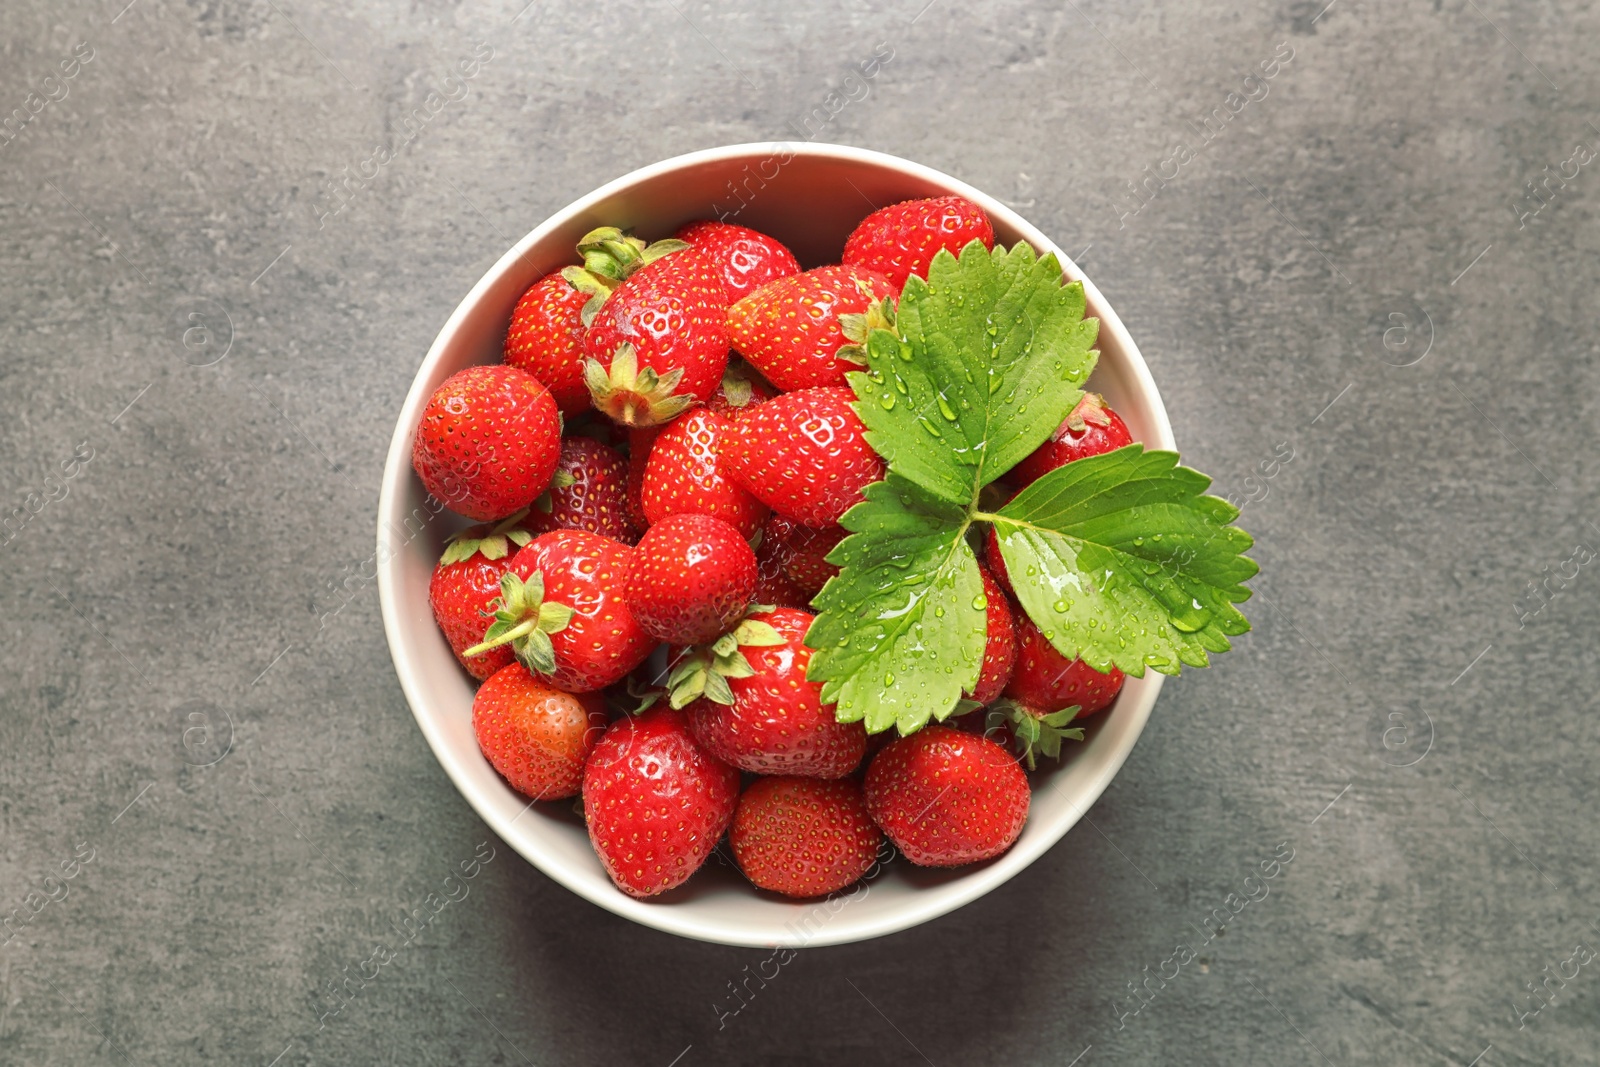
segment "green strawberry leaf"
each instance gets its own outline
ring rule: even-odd
[[[851,532],[826,558],[843,568],[813,602],[822,610],[808,631],[806,642],[814,650],[807,677],[823,683],[822,702],[836,702],[835,715],[840,722],[864,721],[869,732],[880,732],[896,725],[902,734],[912,733],[933,717],[944,719],[955,707],[963,692],[976,684],[985,644],[986,616],[982,580],[965,534],[969,521],[967,510],[938,499],[908,480],[894,474],[866,488],[866,500],[846,513],[841,524]]]
[[[1114,667],[1139,677],[1148,668],[1175,675],[1182,665],[1206,667],[1209,655],[1230,649],[1229,637],[1247,632],[1250,624],[1235,606],[1251,595],[1242,583],[1257,573],[1257,565],[1241,554],[1254,543],[1249,535],[1231,524],[1239,510],[1219,498],[1203,495],[1211,479],[1179,464],[1176,452],[1146,451],[1137,443],[1107,454],[1074,461],[1038,479],[996,514],[979,513],[994,522],[1003,558],[1019,602],[1060,653],[1080,657],[1099,672]]]
[[[1039,446],[1073,409],[1098,355],[1093,349],[1099,321],[1084,318],[1085,296],[1080,282],[1062,286],[1060,265],[1052,254],[1039,259],[1026,243],[990,251],[974,240],[957,258],[942,250],[933,261],[927,282],[909,277],[893,319],[893,330],[874,328],[864,349],[868,370],[848,375],[859,399],[854,407],[868,429],[866,438],[896,472],[944,501],[970,506],[979,491]]]
[[[1201,665],[1250,627],[1237,607],[1257,566],[1242,555],[1253,541],[1231,524],[1238,509],[1203,493],[1210,480],[1176,464],[1176,455],[1135,446],[1068,465],[1041,478],[1007,505],[996,481],[1077,411],[1095,361],[1098,321],[1086,318],[1082,284],[1063,285],[1055,256],[1038,257],[1027,244],[987,250],[974,241],[956,257],[944,250],[934,258],[927,282],[910,277],[896,307],[845,324],[867,366],[848,375],[870,445],[887,460],[888,473],[841,522],[851,534],[826,557],[842,569],[812,602],[819,612],[805,639],[814,652],[808,673],[841,722],[863,721],[870,733],[896,727],[903,735],[970,707],[961,697],[976,684],[986,642],[983,588],[974,552],[987,522],[994,525],[1019,602],[1057,649],[1103,671],[1115,666],[1134,676]],[[1077,730],[1060,714],[1028,725],[1027,750],[1054,755]]]

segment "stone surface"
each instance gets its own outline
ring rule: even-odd
[[[1573,946],[1600,942],[1595,701],[1600,568],[1585,566],[1534,616],[1527,589],[1600,541],[1595,207],[1600,10],[1581,2],[1187,2],[694,4],[356,0],[13,0],[0,15],[0,116],[13,115],[0,158],[0,510],[40,507],[0,533],[0,915],[17,914],[0,957],[0,1061],[9,1064],[857,1063],[1588,1064],[1595,1058],[1600,969]],[[577,195],[637,165],[715,144],[798,136],[868,146],[927,162],[1006,198],[1080,257],[1143,346],[1189,460],[1242,500],[1262,566],[1252,634],[1216,666],[1169,684],[1133,757],[1083,825],[1021,877],[954,915],[875,943],[803,952],[780,967],[767,953],[697,945],[638,927],[573,897],[494,841],[433,760],[397,687],[368,580],[378,478],[396,412],[420,357],[458,299],[512,240]],[[484,840],[495,857],[336,1017],[320,992],[354,973]],[[459,97],[410,134],[403,122],[436,91]],[[346,169],[378,172],[342,202],[328,188]],[[1215,908],[1240,909],[1214,941],[1197,932]],[[869,82],[851,76],[875,52],[892,55]],[[1293,850],[1270,882],[1243,880]],[[447,74],[477,56],[465,93]]]

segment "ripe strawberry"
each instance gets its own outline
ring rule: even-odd
[[[744,650],[734,652],[746,665],[725,675],[718,673],[724,662],[712,663],[702,683],[706,695],[688,706],[690,728],[697,740],[713,755],[743,770],[761,774],[783,774],[822,778],[840,778],[858,767],[865,752],[866,734],[861,723],[840,723],[835,719],[834,705],[820,702],[821,685],[805,679],[812,652],[802,642],[814,616],[802,610],[780,608],[748,617],[737,637]],[[684,666],[669,679],[675,702],[686,691]]]
[[[617,422],[630,426],[657,425],[671,420],[697,401],[707,401],[719,384],[728,360],[727,291],[716,266],[695,250],[687,248],[653,260],[633,271],[610,295],[595,314],[584,337],[586,381],[595,406]]]
[[[661,430],[657,427],[642,427],[628,430],[628,447],[629,459],[627,487],[627,500],[629,520],[635,528],[641,530],[647,529],[650,523],[643,509],[642,492],[648,459],[656,437]]]
[[[823,780],[794,777],[768,777],[755,780],[741,795],[728,836],[735,859],[750,881],[760,888],[795,897],[814,897],[836,892],[856,882],[872,867],[882,843],[882,835],[868,814],[860,785],[852,780]]]
[[[730,477],[724,452],[735,423],[704,406],[691,411],[661,430],[650,449],[641,491],[643,513],[651,524],[673,514],[703,514],[718,518],[737,528],[745,538],[754,535],[767,515],[767,506]],[[745,410],[755,412],[773,402]]]
[[[580,315],[590,295],[578,289],[558,273],[545,276],[529,288],[517,302],[503,345],[504,362],[531,374],[547,387],[564,416],[572,417],[590,409],[590,397],[583,375],[584,354],[582,344],[585,328]]]
[[[773,280],[800,272],[800,266],[793,254],[774,238],[745,227],[720,221],[700,220],[684,225],[674,236],[704,255],[719,268],[731,303]]]
[[[629,516],[627,497],[628,462],[615,450],[590,437],[570,436],[562,440],[560,457],[549,490],[535,501],[528,514],[527,527],[539,533],[559,529],[585,530],[631,544],[639,537]]]
[[[757,589],[754,599],[760,604],[807,609],[811,597],[788,576],[786,565],[789,557],[787,541],[794,531],[808,529],[777,513],[772,513],[765,523],[757,550],[758,572]]]
[[[865,440],[863,424],[852,408],[854,393],[844,386],[792,391],[739,414],[721,452],[732,478],[770,507],[808,526],[824,527],[836,524],[847,510],[862,499],[862,489],[884,477],[884,462]]]
[[[468,656],[509,644],[525,667],[547,677],[557,689],[577,693],[599,690],[620,680],[642,662],[654,648],[657,642],[635,622],[621,595],[634,551],[630,546],[598,534],[577,530],[558,530],[539,535],[517,553],[501,583],[501,593],[494,618],[481,644],[467,651]]]
[[[477,657],[466,657],[464,651],[482,641],[492,603],[500,594],[500,579],[510,566],[514,552],[533,537],[522,526],[524,519],[520,512],[495,527],[480,525],[461,531],[451,538],[430,578],[429,595],[434,617],[460,663],[478,680],[486,679],[513,660],[510,648],[496,649]]]
[[[606,871],[618,887],[633,897],[649,897],[678,886],[703,865],[734,816],[740,779],[738,772],[705,752],[689,734],[682,711],[657,706],[636,717],[626,717],[613,723],[588,759],[583,778],[583,805],[590,840]]]
[[[739,530],[718,519],[702,515],[687,514],[668,516],[652,526],[637,545],[624,589],[625,601],[638,624],[657,639],[679,645],[696,645],[712,641],[729,630],[745,613],[755,592],[758,568],[755,554]]]
[[[904,287],[907,277],[913,274],[925,279],[934,256],[943,248],[956,255],[973,240],[980,240],[984,247],[992,249],[994,242],[993,228],[980,207],[959,195],[900,202],[869,214],[847,238],[842,258],[844,263],[880,272],[898,289]]]
[[[988,570],[980,565],[979,569],[983,582],[986,605],[986,643],[977,686],[964,697],[985,706],[1000,696],[1012,674],[1017,655],[1016,628],[1011,610],[1003,590]]]
[[[1016,620],[1018,637],[1016,666],[1004,691],[1005,695],[1041,714],[1050,714],[1077,705],[1079,718],[1104,710],[1114,701],[1124,683],[1124,673],[1113,667],[1109,673],[1096,672],[1080,659],[1069,659],[1057,651],[1032,620],[1024,613],[1018,613]]]
[[[874,758],[863,781],[867,806],[873,819],[908,859],[921,866],[956,866],[990,858],[1006,851],[1020,834],[1029,810],[1030,795],[1027,777],[1006,750],[985,738],[942,726],[931,725],[893,741]]]
[[[1131,434],[1123,420],[1107,405],[1098,393],[1085,393],[1073,410],[1047,441],[1014,467],[1007,477],[1021,490],[1043,475],[1071,461],[1110,452],[1132,443]]]
[[[826,561],[826,556],[848,535],[848,531],[837,525],[819,528],[796,525],[784,543],[784,570],[796,587],[805,593],[808,600],[816,596],[829,579],[839,574],[841,568]]]
[[[846,372],[862,369],[865,362],[861,349],[871,329],[892,325],[892,306],[884,302],[898,295],[898,288],[876,272],[849,266],[826,266],[772,282],[730,306],[728,317],[729,334],[734,347],[781,390],[846,385]]]
[[[449,377],[435,392],[424,409],[413,447],[412,464],[428,492],[461,514],[478,521],[497,520],[528,506],[549,485],[560,450],[560,424],[557,406],[547,389],[533,376],[512,366],[471,366]]]
[[[995,529],[992,525],[985,536],[984,555],[983,561],[1004,590],[1011,592],[1012,588],[1002,553],[999,546],[998,535]]]
[[[560,690],[530,674],[522,664],[513,662],[495,673],[478,690],[473,703],[473,727],[481,750],[496,770],[519,792],[535,800],[554,800],[576,795],[581,789],[585,762],[608,725],[603,700],[598,694],[573,695]]]

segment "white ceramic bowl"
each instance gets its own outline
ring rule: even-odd
[[[498,362],[509,317],[521,293],[538,278],[572,262],[578,237],[602,223],[630,227],[648,239],[666,237],[685,221],[718,215],[771,234],[791,247],[806,267],[837,261],[845,236],[869,210],[901,200],[947,194],[965,195],[988,212],[1000,243],[1023,241],[1058,256],[1070,278],[1084,281],[1090,314],[1100,318],[1100,361],[1091,381],[1148,447],[1174,448],[1166,412],[1140,353],[1114,311],[1055,243],[1001,202],[936,170],[883,154],[843,146],[775,143],[731,146],[679,156],[630,173],[568,205],[522,239],[487,272],[450,316],[421,365],[400,414],[386,463],[379,504],[378,577],[386,634],[402,687],[426,739],[458,789],[498,835],[546,874],[592,902],[644,925],[703,941],[746,946],[814,946],[863,940],[911,927],[964,905],[1011,878],[1061,838],[1103,792],[1141,733],[1161,685],[1161,675],[1129,680],[1118,701],[1063,763],[1037,773],[1030,817],[1020,838],[1006,854],[984,864],[952,870],[918,869],[900,857],[880,866],[854,889],[827,902],[796,903],[756,890],[716,857],[685,885],[653,901],[634,900],[613,887],[591,849],[581,821],[566,801],[532,807],[500,778],[478,750],[470,722],[475,684],[456,662],[431,616],[427,582],[446,536],[463,523],[447,512],[431,518],[410,461],[413,437],[427,399],[447,376],[469,365]]]

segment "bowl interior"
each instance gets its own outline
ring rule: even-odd
[[[1059,248],[1005,205],[948,176],[898,158],[838,146],[759,144],[712,150],[668,160],[621,178],[571,205],[524,238],[489,271],[450,317],[418,371],[395,431],[384,474],[378,528],[379,583],[386,631],[399,678],[419,725],[442,765],[469,802],[504,840],[547,874],[599,905],[652,927],[703,940],[748,946],[819,945],[859,940],[903,929],[954,909],[1010,878],[1061,837],[1100,796],[1143,728],[1162,681],[1159,674],[1129,681],[1118,701],[1061,764],[1037,772],[1031,814],[1022,836],[1008,853],[986,864],[949,871],[918,869],[896,856],[852,890],[826,901],[797,903],[756,891],[733,868],[725,847],[686,885],[653,901],[635,901],[611,886],[569,801],[529,805],[501,779],[479,752],[470,723],[475,688],[433,623],[428,597],[428,577],[448,534],[465,523],[448,512],[433,512],[410,464],[410,445],[427,398],[447,376],[469,365],[495,362],[517,297],[537,279],[572,262],[576,240],[598,224],[629,226],[648,239],[667,236],[686,220],[720,217],[767,232],[789,245],[807,267],[836,262],[845,237],[867,212],[899,200],[954,193],[970,197],[987,211],[1003,244],[1024,240],[1060,258],[1070,278],[1084,280],[1091,314],[1100,318],[1100,359],[1091,383],[1125,419],[1136,438],[1151,447],[1174,447],[1165,411],[1138,351],[1115,314]]]

